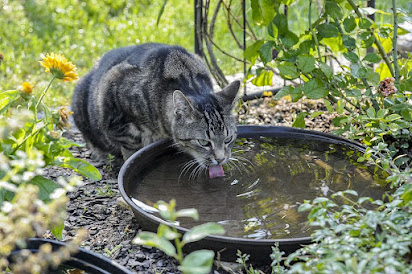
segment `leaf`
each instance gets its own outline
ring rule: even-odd
[[[345,47],[349,50],[354,50],[356,47],[356,40],[353,38],[347,35],[343,35],[342,38],[342,42]]]
[[[312,79],[308,82],[304,84],[303,89],[304,94],[310,99],[319,99],[324,97],[328,95],[329,91],[325,89],[324,83],[321,80],[316,78],[317,79]]]
[[[358,62],[359,59],[357,54],[353,52],[347,52],[343,54],[346,59],[351,62],[354,63]]]
[[[182,265],[177,268],[184,273],[209,274],[211,271],[215,255],[213,251],[209,250],[196,250],[187,255],[183,260]]]
[[[244,58],[253,63],[256,61],[257,57],[259,57],[259,52],[260,48],[265,42],[262,40],[257,40],[257,41],[252,44],[253,45],[248,46],[244,52]]]
[[[293,102],[297,102],[299,99],[303,97],[303,94],[301,86],[296,86],[298,87],[295,87],[292,91],[290,95],[291,95],[292,99]]]
[[[7,110],[12,104],[14,102],[20,97],[19,92],[20,91],[15,90],[11,90],[9,91],[5,91],[0,93],[0,114]]]
[[[298,68],[303,72],[301,73],[309,73],[315,69],[315,59],[313,56],[307,55],[299,55],[297,58],[297,64]]]
[[[257,86],[270,86],[272,85],[273,75],[273,71],[269,70],[264,70],[252,80],[252,83]]]
[[[325,38],[334,37],[338,36],[339,32],[336,26],[332,24],[328,23],[322,23],[324,24],[320,24],[317,29],[320,35]]]
[[[4,201],[10,201],[8,202],[12,201],[13,198],[15,194],[11,191],[7,190],[3,188],[0,188],[0,205],[1,207]]]
[[[221,235],[225,233],[225,232],[224,228],[220,225],[216,223],[205,223],[194,227],[183,235],[183,241],[185,244],[188,243],[198,241],[210,235]]]
[[[343,22],[344,28],[346,32],[350,32],[354,30],[356,26],[356,21],[354,17],[350,16],[349,16],[345,18]]]
[[[371,63],[377,63],[381,61],[381,57],[378,54],[374,53],[367,53],[365,57],[364,56],[363,61],[365,61]]]
[[[319,67],[321,70],[325,75],[328,79],[331,79],[333,75],[333,71],[331,67],[325,63],[321,63],[320,62]]]
[[[309,117],[313,119],[314,118],[319,117],[317,116],[321,115],[325,113],[322,111],[315,111],[317,112],[313,112]]]
[[[288,23],[287,19],[285,15],[281,13],[277,13],[274,19],[273,18],[273,23],[274,23],[278,30],[278,35],[281,36],[285,35],[287,33],[288,29]]]
[[[313,206],[312,204],[304,203],[300,205],[298,209],[298,212],[302,212],[310,210]]]
[[[308,114],[307,112],[300,112],[297,116],[294,122],[293,121],[292,127],[303,128],[305,128],[306,127],[304,118],[309,115]]]
[[[326,1],[325,6],[326,13],[331,17],[335,19],[339,20],[343,18],[343,15],[341,7],[336,2],[330,1]]]
[[[191,209],[183,209],[179,210],[176,212],[176,216],[177,218],[184,217],[189,217],[197,221],[198,219],[199,221],[199,215],[197,210],[193,208],[189,208]]]
[[[284,35],[280,36],[280,39],[285,47],[290,48],[299,42],[299,38],[296,34],[291,31],[287,31]]]
[[[388,111],[388,109],[379,109],[376,115],[377,118],[381,118],[381,119],[385,117],[387,115]]]
[[[260,26],[265,26],[270,22],[272,21],[275,15],[276,11],[276,5],[275,1],[269,0],[251,0],[252,16],[253,19],[256,24]]]
[[[358,89],[347,89],[349,90],[345,90],[345,93],[347,97],[356,97],[358,98],[362,96],[362,94],[360,90]]]
[[[64,157],[61,164],[60,165],[61,167],[70,168],[88,178],[95,181],[99,180],[102,178],[100,172],[92,165],[86,161],[81,159],[79,159],[72,157]]]
[[[344,109],[345,105],[345,102],[342,100],[338,100],[337,104],[336,105],[336,112],[339,114],[343,114]]]
[[[64,221],[61,221],[63,222],[59,225],[53,227],[52,226],[50,230],[55,238],[60,241],[64,240],[63,239],[63,234],[62,234],[64,227]]]
[[[352,63],[351,66],[350,66],[353,77],[358,78],[364,78],[367,74],[367,69],[360,65],[361,64],[356,63]]]
[[[61,187],[55,182],[42,176],[39,175],[32,178],[29,183],[35,185],[39,188],[38,198],[43,201],[46,202],[50,201],[50,194],[55,190]]]
[[[144,232],[140,232],[133,240],[132,243],[134,244],[150,246],[155,247],[161,250],[165,253],[170,256],[175,256],[176,254],[176,250],[173,244],[168,241],[167,239],[160,237],[156,234],[151,232],[147,232],[143,231]]]
[[[274,97],[275,100],[277,100],[283,97],[290,95],[293,89],[293,87],[291,86],[285,86],[283,87],[278,91]]]
[[[329,101],[325,99],[323,101],[325,105],[325,106],[329,112],[329,113],[333,113],[334,111],[333,107]]]
[[[165,7],[168,1],[169,0],[164,0],[160,9],[158,15],[156,23],[156,26],[158,26],[161,18],[164,12]]]
[[[294,64],[290,62],[285,62],[279,65],[278,66],[279,71],[282,77],[282,78],[291,80],[294,79],[298,78],[300,75],[295,64]]]
[[[160,224],[157,231],[157,235],[160,237],[165,238],[170,241],[181,237],[181,234],[174,231],[168,226],[164,224]]]
[[[360,18],[359,23],[359,27],[362,29],[367,29],[371,27],[373,23],[374,22],[370,21],[372,20],[366,17],[362,17],[364,18]]]
[[[267,42],[261,46],[259,50],[260,58],[264,64],[265,64],[272,61],[273,59],[273,54],[272,54],[275,43],[274,41],[269,41]]]

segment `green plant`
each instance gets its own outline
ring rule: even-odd
[[[209,250],[196,250],[183,257],[183,247],[188,243],[195,242],[200,240],[209,235],[219,235],[225,233],[223,227],[215,223],[205,223],[194,227],[187,232],[182,236],[173,224],[177,221],[178,218],[187,217],[193,218],[195,220],[199,219],[198,213],[196,209],[184,209],[176,210],[176,201],[172,199],[169,203],[162,201],[155,204],[155,208],[157,208],[161,217],[167,221],[169,225],[164,224],[160,224],[157,231],[157,234],[152,232],[140,232],[133,241],[134,244],[146,245],[155,247],[161,250],[168,255],[176,259],[180,264],[179,269],[184,273],[210,273],[212,266],[215,253]],[[170,242],[173,241],[174,245]]]
[[[83,175],[95,180],[101,179],[101,175],[97,169],[85,161],[74,157],[69,149],[72,145],[78,145],[62,137],[65,128],[69,126],[68,117],[71,113],[64,107],[51,111],[43,101],[54,80],[59,79],[70,81],[77,78],[74,65],[67,61],[64,56],[51,54],[44,57],[42,64],[52,74],[52,78],[46,87],[37,98],[33,95],[33,87],[28,83],[24,83],[21,90],[4,91],[0,93],[0,141],[0,154],[4,162],[9,164],[12,169],[0,170],[0,180],[5,183],[0,189],[0,206],[6,201],[12,201],[14,197],[13,189],[22,184],[31,184],[39,187],[38,198],[45,202],[50,201],[50,194],[61,187],[59,183],[44,177],[42,173],[45,166],[53,165],[72,169]],[[60,239],[63,226],[63,220],[56,218],[62,222],[58,225],[53,223],[52,231],[56,238]]]
[[[400,58],[396,53],[397,36],[406,32],[398,27],[397,19],[400,15],[404,18],[410,18],[410,14],[403,10],[399,12],[394,5],[393,25],[379,25],[367,17],[353,1],[334,1],[328,0],[323,3],[320,14],[316,14],[317,21],[313,21],[313,13],[312,1],[309,1],[308,20],[309,26],[301,35],[290,30],[288,16],[281,11],[282,4],[290,10],[294,8],[293,1],[267,1],[251,0],[254,21],[266,30],[266,35],[249,46],[245,51],[245,56],[251,63],[251,67],[258,69],[248,70],[253,83],[257,85],[267,85],[271,83],[273,72],[277,70],[284,80],[293,80],[297,84],[285,86],[275,95],[275,99],[289,95],[294,103],[302,98],[315,99],[323,99],[329,112],[339,114],[332,122],[337,127],[336,134],[342,134],[370,146],[383,142],[388,144],[390,157],[402,156],[396,160],[398,165],[409,161],[412,142],[412,107],[410,103],[412,84],[412,62],[410,58]],[[297,116],[293,126],[305,127],[305,118],[309,114],[301,112]],[[366,50],[373,46],[377,49],[377,54]],[[340,56],[344,57],[349,64],[343,64]],[[374,10],[383,14],[388,14],[383,11]],[[391,49],[393,54],[389,55]]]

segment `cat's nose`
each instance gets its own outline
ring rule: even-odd
[[[222,164],[225,160],[225,158],[218,158],[214,159],[219,163],[217,164]]]

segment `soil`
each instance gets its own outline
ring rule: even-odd
[[[112,259],[136,273],[179,273],[176,261],[155,248],[150,248],[131,244],[131,241],[141,229],[131,210],[122,206],[117,200],[120,196],[117,184],[117,176],[120,166],[112,163],[103,164],[94,162],[90,159],[90,151],[85,147],[73,147],[71,151],[75,157],[85,159],[95,165],[100,171],[103,178],[99,181],[84,180],[83,186],[68,194],[70,199],[67,208],[67,217],[63,236],[65,240],[69,240],[76,235],[76,231],[81,228],[86,229],[89,234],[82,244],[83,248],[102,254]],[[244,106],[239,109],[238,119],[240,124],[259,124],[283,126],[291,126],[293,117],[302,111],[312,113],[318,111],[327,111],[321,101],[305,101],[301,103],[293,103],[284,99],[275,102],[269,98],[265,98],[246,102]],[[330,133],[331,117],[323,113],[315,118],[306,120],[307,128]],[[54,178],[61,176],[70,176],[74,172],[66,169],[51,167],[47,171],[49,177]],[[81,133],[73,126],[69,131],[65,133],[65,137],[80,143],[84,143]],[[215,267],[212,273],[229,273],[221,268]],[[259,266],[263,271],[271,266]]]

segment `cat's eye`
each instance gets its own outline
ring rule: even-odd
[[[228,144],[232,142],[233,138],[233,136],[229,136],[224,139],[225,144]]]
[[[207,140],[203,139],[197,139],[198,144],[203,147],[209,146],[210,144],[211,143]]]

